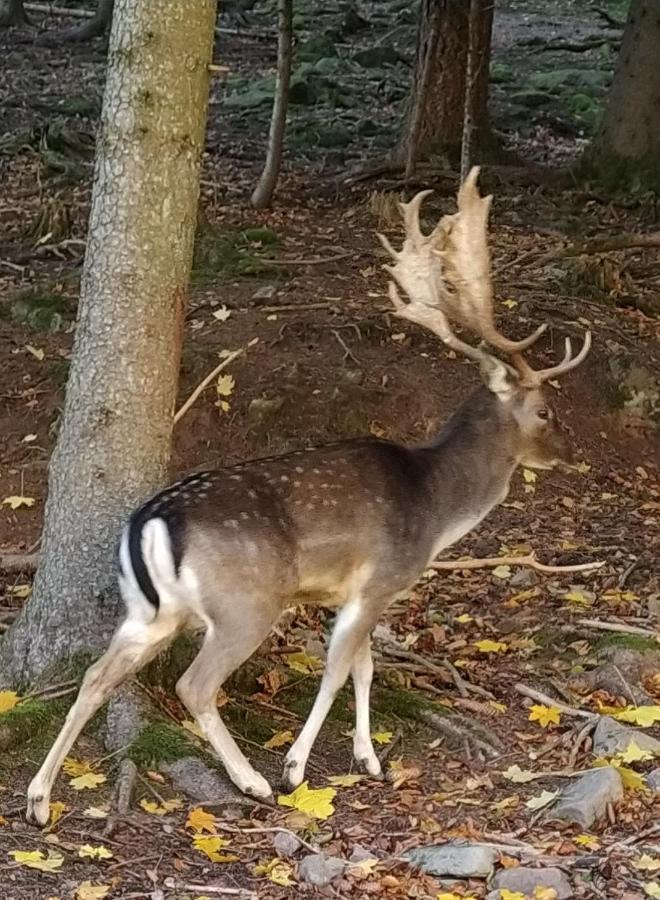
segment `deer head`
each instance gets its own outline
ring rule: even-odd
[[[479,363],[483,378],[501,421],[512,426],[514,452],[519,463],[535,468],[548,468],[573,461],[569,440],[557,417],[543,384],[550,379],[559,377],[579,365],[589,353],[592,335],[587,330],[581,351],[573,357],[570,340],[566,338],[566,351],[561,363],[547,369],[533,370],[522,355],[547,329],[542,325],[521,341],[512,341],[498,331],[494,321],[493,296],[487,235],[487,221],[492,197],[481,197],[476,186],[479,169],[474,167],[458,192],[458,213],[443,217],[428,236],[422,233],[419,217],[422,201],[431,191],[421,191],[408,203],[399,204],[405,226],[405,238],[401,251],[396,251],[383,235],[377,235],[395,263],[385,267],[392,277],[388,290],[397,316],[416,323],[437,335],[451,349]],[[481,337],[480,346],[468,344],[452,332],[451,321]],[[504,361],[486,349],[488,345],[505,356]],[[399,288],[408,296],[407,302],[400,297]]]

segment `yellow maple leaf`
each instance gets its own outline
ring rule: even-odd
[[[615,714],[615,718],[620,720],[638,725],[642,727],[649,727],[660,720],[660,705],[650,706],[628,707]]]
[[[71,779],[69,783],[74,789],[78,791],[86,789],[94,789],[106,781],[106,777],[104,774],[91,772],[87,772]]]
[[[92,772],[92,765],[87,761],[74,759],[76,758],[66,757],[61,768],[67,774],[73,776],[77,776],[91,772]]]
[[[525,783],[533,780],[540,776],[530,771],[521,769],[518,764],[513,764],[506,770],[501,773],[503,777],[515,783]]]
[[[83,816],[90,818],[97,819],[103,819],[108,817],[109,813],[109,809],[104,807],[96,807],[92,806],[87,808],[83,812]]]
[[[140,807],[152,815],[163,816],[174,810],[183,807],[183,802],[178,798],[164,801],[162,805],[144,798],[140,800]]]
[[[18,584],[10,587],[9,590],[12,595],[17,598],[21,599],[25,599],[30,596],[32,589],[31,584]]]
[[[264,875],[274,883],[281,886],[291,886],[296,884],[293,878],[293,870],[290,864],[276,857],[269,860],[261,860],[258,864],[253,867],[253,874],[257,876]]]
[[[536,472],[530,469],[524,468],[522,472],[524,482],[527,484],[536,484],[538,476]]]
[[[349,873],[354,874],[358,874],[363,877],[367,877],[373,874],[380,861],[378,858],[366,858],[358,861],[349,863]]]
[[[51,827],[59,821],[63,814],[68,808],[65,803],[60,801],[50,802],[50,814],[49,823]]]
[[[406,782],[416,780],[421,776],[422,772],[418,766],[407,764],[401,759],[389,761],[389,769],[388,780],[391,781],[393,789],[397,790],[403,786]]]
[[[494,653],[505,652],[507,649],[507,643],[485,639],[475,642],[474,646],[482,653]]]
[[[25,867],[37,869],[41,871],[54,871],[60,868],[65,860],[63,856],[50,850],[46,857],[42,851],[37,850],[29,851],[11,850],[8,854],[13,857],[16,862]]]
[[[580,834],[573,838],[575,845],[582,846],[590,850],[597,850],[601,847],[600,842],[595,836],[584,833],[586,834]]]
[[[288,654],[285,659],[287,666],[293,670],[302,674],[314,674],[323,668],[323,664],[321,660],[315,656],[302,652]]]
[[[113,857],[113,853],[109,849],[102,845],[92,846],[94,845],[86,844],[80,847],[78,851],[78,856],[83,858],[100,859],[108,859]]]
[[[278,804],[282,806],[291,807],[313,818],[320,819],[329,818],[335,811],[332,802],[337,792],[331,787],[315,790],[308,787],[309,782],[305,781],[290,794],[278,796]]]
[[[569,602],[577,605],[588,606],[592,606],[592,600],[581,591],[576,589],[570,591],[563,595],[563,599]]]
[[[525,895],[519,892],[515,891],[510,891],[506,889],[500,889],[500,900],[525,900]]]
[[[655,754],[638,746],[633,738],[625,750],[618,753],[616,757],[624,763],[631,763],[650,760],[654,757]]]
[[[219,375],[216,384],[216,390],[218,394],[223,397],[230,397],[235,387],[235,380],[232,375],[228,374]]]
[[[328,776],[327,779],[332,786],[339,787],[350,787],[364,780],[366,776],[361,774],[345,774],[347,775]]]
[[[475,620],[473,618],[469,613],[464,613],[456,617],[455,622],[462,624],[467,624]]]
[[[507,579],[512,575],[510,566],[506,565],[498,565],[492,571],[493,576],[503,580]]]
[[[16,692],[7,690],[0,691],[0,714],[11,710],[20,702],[20,698]]]
[[[2,505],[7,505],[13,510],[15,510],[24,507],[28,508],[34,506],[35,502],[34,498],[18,495],[12,495],[14,496],[9,496],[2,500]]]
[[[208,857],[211,861],[221,863],[237,861],[238,857],[233,854],[223,854],[219,852],[223,847],[228,845],[229,841],[217,835],[205,835],[197,833],[193,837],[193,847]]]
[[[656,881],[651,881],[653,882],[648,882],[643,885],[644,889],[646,895],[650,897],[654,900],[659,900],[660,896],[660,884]]]
[[[540,886],[536,886],[532,896],[534,900],[556,900],[557,896],[557,893],[555,889],[551,887]]]
[[[631,768],[621,765],[616,766],[621,778],[624,788],[631,790],[645,790],[647,786],[643,776],[636,772]]]
[[[553,724],[559,725],[561,716],[560,710],[556,707],[552,706],[538,705],[534,705],[530,708],[529,721],[538,721],[541,726],[546,728]]]
[[[103,900],[111,889],[111,885],[101,884],[94,884],[88,880],[81,883],[78,887],[75,894],[76,900]]]
[[[532,810],[538,810],[543,808],[553,802],[559,796],[559,790],[551,791],[544,790],[540,795],[532,798],[525,803],[526,807]]]
[[[653,857],[645,853],[632,863],[634,867],[641,871],[647,871],[651,872],[660,870],[660,858]]]
[[[208,832],[215,835],[217,829],[215,816],[202,808],[198,807],[191,810],[186,821],[185,826],[198,833]]]
[[[291,730],[285,730],[287,731],[282,731],[275,734],[267,741],[262,745],[267,749],[274,749],[294,742],[294,736]]]
[[[393,733],[389,731],[379,731],[371,734],[372,740],[379,744],[387,744],[391,743],[393,737]]]

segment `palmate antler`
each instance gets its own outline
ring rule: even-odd
[[[458,192],[458,213],[442,217],[429,236],[422,233],[419,218],[421,203],[432,191],[426,190],[415,195],[409,203],[399,203],[404,222],[405,236],[402,250],[397,252],[383,235],[377,235],[395,263],[384,266],[394,279],[389,286],[389,292],[397,315],[421,325],[436,334],[449,347],[476,361],[485,362],[490,356],[485,350],[462,341],[451,331],[450,320],[466,327],[492,347],[511,357],[510,361],[524,386],[536,386],[551,377],[555,377],[577,366],[589,352],[591,337],[588,331],[581,352],[573,358],[570,340],[566,341],[567,350],[563,362],[549,369],[534,371],[522,357],[522,352],[534,343],[546,329],[545,323],[521,341],[512,341],[499,332],[494,322],[493,295],[487,234],[487,223],[492,197],[480,197],[476,184],[480,168],[474,166]],[[410,302],[402,301],[397,285],[405,292]]]

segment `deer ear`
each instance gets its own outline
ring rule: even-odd
[[[517,374],[502,362],[496,358],[491,356],[485,356],[480,365],[481,374],[485,384],[490,391],[498,396],[499,399],[504,402],[510,399],[518,388],[519,384]]]

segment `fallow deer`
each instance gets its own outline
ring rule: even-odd
[[[457,214],[443,217],[428,236],[421,231],[419,213],[425,190],[401,206],[406,236],[400,253],[379,235],[394,264],[386,266],[392,278],[389,288],[396,315],[429,329],[453,350],[479,363],[485,384],[464,402],[430,443],[412,448],[378,439],[354,440],[195,474],[153,496],[131,516],[120,541],[118,582],[128,612],[106,652],[87,672],[62,730],[28,789],[28,818],[42,825],[48,820],[50,793],[59,768],[82,728],[118,684],[141,668],[186,627],[206,630],[200,651],[177,685],[177,693],[222,761],[230,778],[242,792],[264,800],[271,797],[271,785],[253,769],[221,720],[216,703],[219,687],[261,644],[284,609],[303,602],[339,608],[318,695],[304,727],[285,758],[284,783],[289,790],[303,782],[308,755],[336,695],[350,673],[354,681],[356,716],[353,755],[366,772],[377,777],[381,768],[370,738],[369,698],[373,669],[369,634],[392,600],[408,592],[437,554],[464,536],[506,497],[516,467],[548,468],[571,461],[571,445],[541,385],[581,364],[592,342],[588,331],[578,356],[572,356],[569,340],[561,364],[535,372],[521,354],[540,337],[545,325],[521,341],[508,340],[495,328],[487,233],[490,197],[481,198],[476,186],[478,170],[474,168],[460,189]],[[507,362],[459,338],[449,327],[452,321],[471,331],[506,357]],[[407,294],[407,302],[400,297],[397,285]]]

